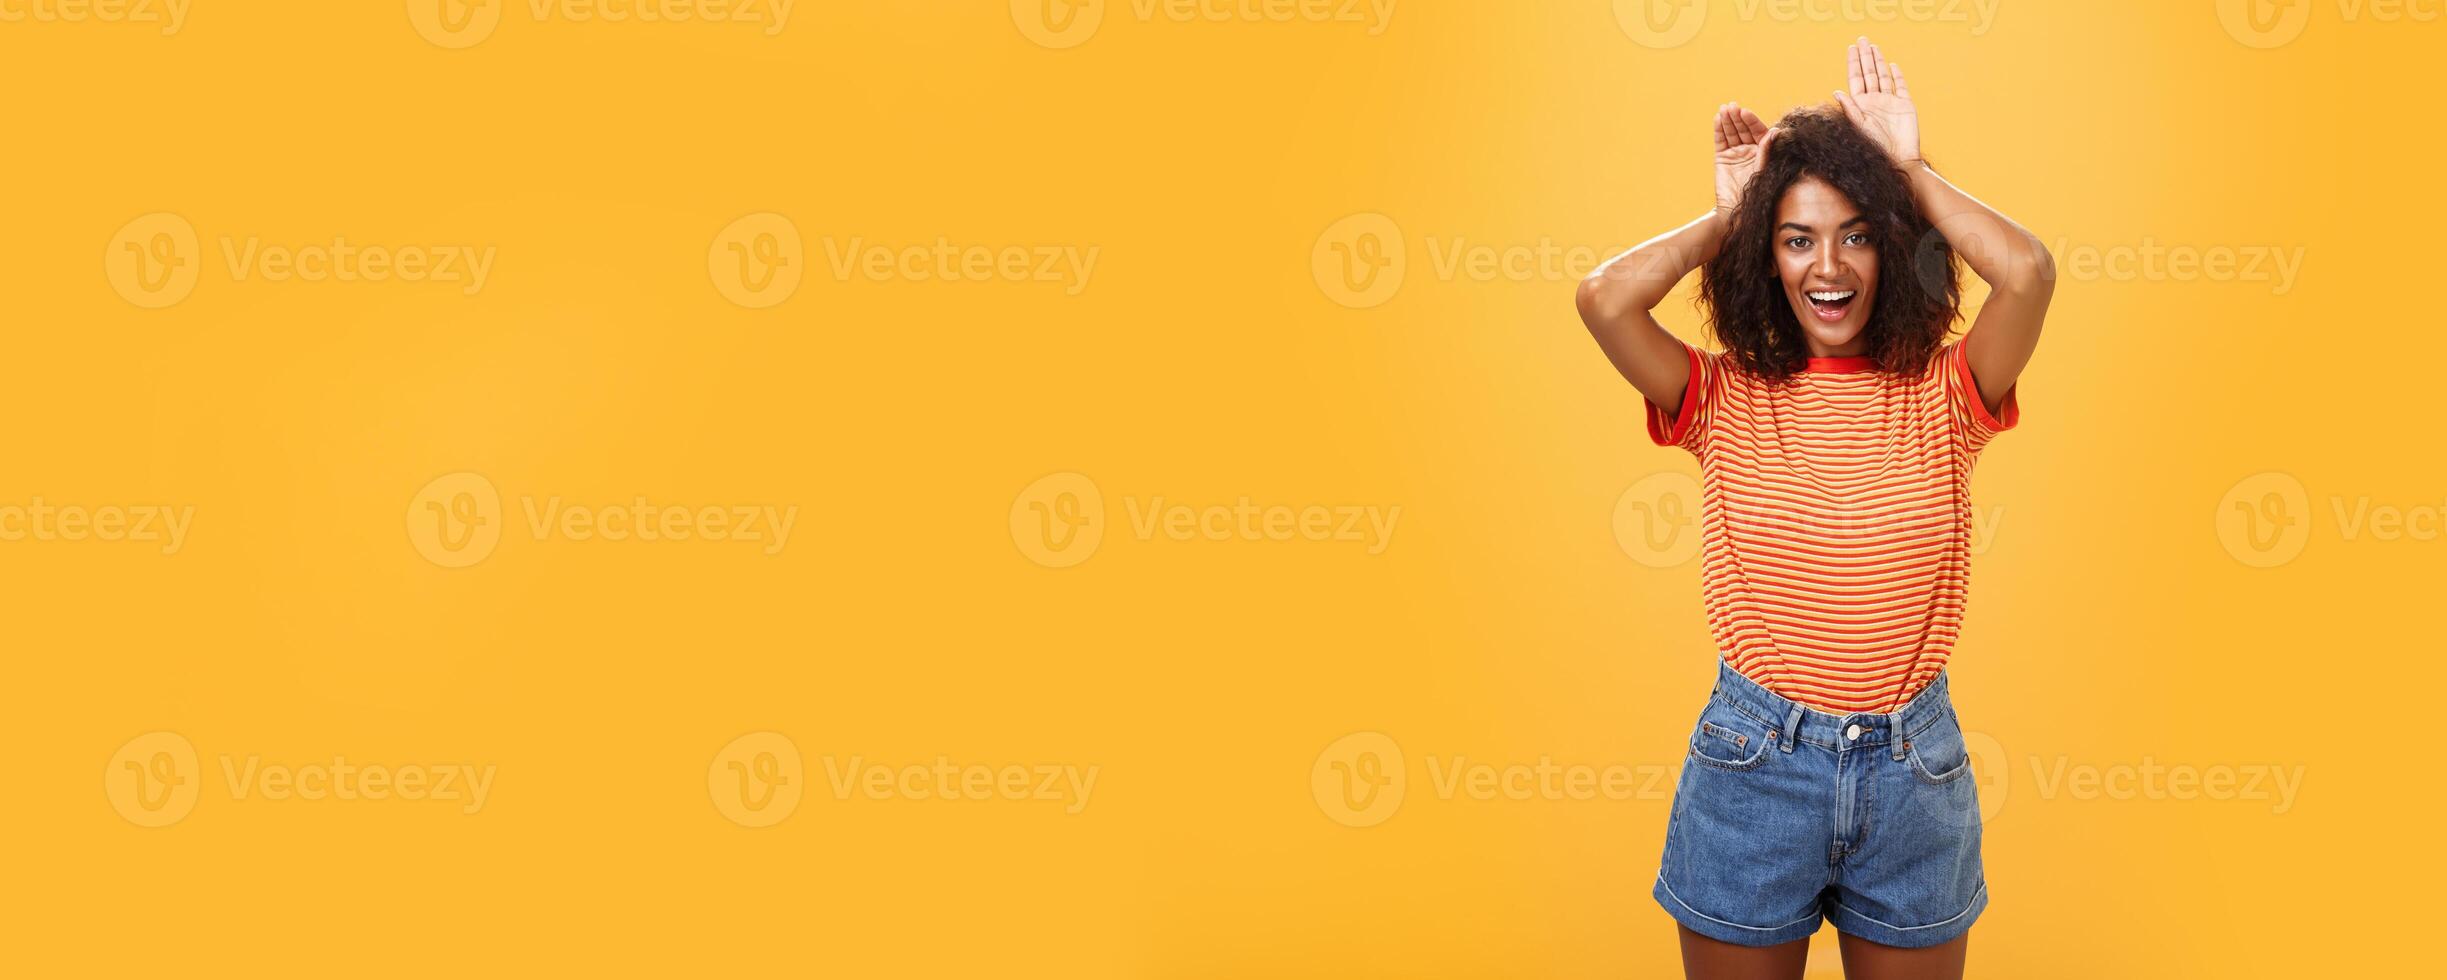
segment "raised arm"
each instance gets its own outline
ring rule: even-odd
[[[1719,107],[1714,124],[1716,207],[1710,212],[1610,259],[1581,280],[1576,299],[1580,316],[1610,361],[1647,399],[1669,414],[1679,411],[1691,369],[1680,342],[1657,322],[1652,313],[1681,279],[1713,257],[1723,240],[1726,223],[1744,189],[1760,168],[1775,132],[1755,114],[1732,103]]]
[[[2056,278],[2052,257],[2036,235],[1942,179],[1921,157],[1915,107],[1900,67],[1883,59],[1881,51],[1862,37],[1847,52],[1848,91],[1835,93],[1854,125],[1880,144],[1906,175],[1920,210],[1964,261],[1990,288],[1990,296],[1961,342],[1985,407],[1995,413],[2035,351]]]

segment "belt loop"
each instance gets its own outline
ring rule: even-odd
[[[1798,729],[1804,713],[1804,708],[1796,703],[1790,710],[1780,739],[1782,751],[1789,753],[1793,751],[1798,738]]]
[[[1907,759],[1907,748],[1905,734],[1905,716],[1901,711],[1889,716],[1889,731],[1891,758],[1898,763]]]

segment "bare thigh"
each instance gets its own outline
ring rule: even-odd
[[[1969,933],[1943,944],[1921,948],[1903,948],[1883,945],[1856,936],[1839,933],[1839,946],[1847,980],[1960,980],[1964,974]]]
[[[1804,974],[1809,942],[1807,938],[1767,947],[1744,946],[1712,939],[1678,924],[1686,980],[1797,980]]]

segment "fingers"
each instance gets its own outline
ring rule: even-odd
[[[1847,88],[1852,95],[1864,94],[1863,53],[1861,42],[1847,48]]]
[[[1754,112],[1746,108],[1738,107],[1738,102],[1736,105],[1738,116],[1743,128],[1743,134],[1747,142],[1756,143],[1765,140],[1768,128],[1761,118]]]
[[[1858,38],[1857,43],[1863,52],[1864,82],[1870,93],[1884,93],[1889,91],[1883,67],[1882,52],[1864,36]]]
[[[1731,101],[1719,106],[1713,125],[1714,147],[1718,151],[1759,143],[1765,139],[1769,129],[1757,114]]]
[[[1767,130],[1760,139],[1759,163],[1764,167],[1772,142],[1782,131],[1780,127],[1775,127]]]
[[[1889,67],[1892,74],[1892,80],[1895,92],[1901,97],[1907,100],[1911,99],[1911,94],[1899,63],[1890,63]]]
[[[1909,99],[1908,89],[1904,85],[1900,71],[1894,64],[1884,60],[1882,50],[1861,35],[1849,51],[1848,78],[1851,95],[1879,93],[1892,94]]]
[[[1841,91],[1834,92],[1836,99],[1843,109],[1847,117],[1857,126],[1864,123],[1864,114],[1851,95]]]

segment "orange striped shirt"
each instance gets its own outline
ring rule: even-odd
[[[1723,657],[1738,671],[1778,694],[1831,713],[1897,710],[1945,667],[1959,633],[1967,599],[1972,525],[1969,485],[1973,467],[1988,440],[2019,422],[2014,388],[1993,417],[1982,403],[1959,341],[1946,345],[1918,376],[1882,375],[1868,357],[1810,358],[1807,371],[1778,387],[1748,374],[1733,359],[1684,344],[1691,362],[1690,382],[1675,416],[1647,402],[1648,430],[1656,444],[1686,448],[1698,457],[1702,478],[1703,598],[1711,630]]]

